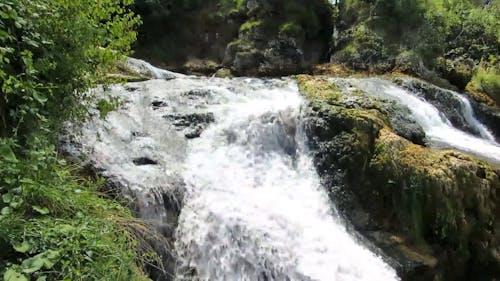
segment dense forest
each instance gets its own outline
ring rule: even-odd
[[[193,74],[224,77],[241,76],[282,76],[300,74],[335,74],[339,72],[359,73],[365,75],[393,73],[403,73],[426,80],[443,87],[467,92],[475,101],[489,105],[500,104],[500,0],[344,0],[339,1],[313,0],[104,0],[98,1],[76,0],[1,0],[0,9],[0,276],[4,281],[49,280],[149,280],[147,267],[159,258],[141,238],[154,230],[137,219],[117,195],[104,188],[106,181],[65,158],[57,149],[58,137],[66,121],[83,122],[89,118],[89,89],[104,84],[124,82],[109,73],[120,73],[126,56],[135,56],[172,70]],[[113,104],[102,104],[106,111],[113,109]]]

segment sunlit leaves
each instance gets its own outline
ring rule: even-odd
[[[0,117],[0,134],[22,138],[35,130],[54,131],[64,119],[84,111],[80,106],[84,90],[91,86],[107,68],[110,63],[121,58],[131,50],[131,45],[136,39],[135,28],[141,20],[127,8],[134,2],[127,0],[107,0],[97,1],[75,0],[19,0],[15,1],[3,1],[0,5],[0,65],[0,84],[1,88]]]

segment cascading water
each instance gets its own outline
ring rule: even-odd
[[[389,81],[376,78],[366,78],[364,79],[333,79],[337,81],[345,81],[353,87],[360,89],[369,94],[379,97],[392,99],[409,108],[414,118],[421,126],[424,130],[429,144],[440,147],[445,147],[454,148],[477,156],[495,163],[500,163],[500,145],[494,141],[492,134],[478,121],[474,118],[472,109],[467,99],[454,92],[448,91],[448,94],[454,95],[460,99],[462,108],[456,109],[462,111],[467,122],[479,132],[480,138],[453,127],[449,121],[435,106],[405,89],[397,86]]]
[[[299,115],[302,99],[294,82],[278,80],[236,79],[231,81],[215,80],[207,84],[220,84],[213,93],[221,102],[211,108],[216,121],[197,139],[192,141],[189,146],[184,175],[187,185],[185,204],[180,216],[176,246],[182,264],[178,274],[178,280],[191,280],[191,268],[201,280],[397,280],[396,274],[379,258],[356,242],[332,213],[328,199],[320,184],[304,143],[304,135],[301,129]]]
[[[109,113],[105,119],[96,118],[82,127],[72,128],[79,132],[64,144],[62,149],[77,157],[82,154],[105,176],[118,183],[124,195],[134,201],[140,217],[156,225],[166,236],[172,235],[172,228],[177,226],[175,248],[178,258],[176,280],[281,281],[303,280],[310,281],[327,281],[398,280],[396,273],[383,260],[356,241],[337,216],[320,182],[307,149],[299,112],[304,102],[293,80],[235,79],[203,78],[189,77],[161,70],[141,61],[129,59],[128,63],[149,76],[171,80],[154,80],[113,86],[97,93],[118,97],[123,100],[123,109]],[[430,143],[459,149],[496,162],[500,162],[500,146],[494,142],[486,128],[475,119],[471,108],[463,101],[465,118],[483,138],[476,137],[454,128],[436,107],[388,81],[377,79],[340,79],[352,86],[383,98],[390,98],[408,107],[414,118],[424,130]]]
[[[81,134],[65,144],[84,154],[106,176],[118,182],[126,195],[135,201],[139,216],[163,229],[177,222],[165,207],[170,204],[164,195],[183,189],[184,198],[177,226],[175,248],[178,257],[177,280],[256,281],[326,280],[330,281],[397,280],[397,274],[382,259],[357,242],[338,218],[322,187],[307,150],[300,122],[300,111],[303,101],[293,80],[234,79],[202,78],[179,76],[170,80],[154,80],[113,86],[98,93],[122,98],[123,109],[109,113],[105,120],[97,118],[83,127],[76,128]]]

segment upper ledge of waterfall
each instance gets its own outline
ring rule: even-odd
[[[469,280],[488,280],[499,274],[500,258],[497,253],[500,248],[500,219],[497,215],[500,210],[500,197],[496,195],[500,187],[500,170],[498,166],[453,149],[432,149],[422,145],[422,129],[432,136],[436,132],[428,131],[427,123],[411,117],[414,113],[410,107],[403,110],[406,120],[394,115],[394,101],[400,101],[397,96],[389,101],[373,97],[380,95],[400,94],[407,90],[388,80],[358,79],[338,79],[302,75],[298,77],[300,91],[309,101],[309,105],[304,112],[305,124],[316,166],[324,184],[343,217],[358,231],[392,258],[392,264],[398,271],[403,280]],[[411,106],[419,106],[418,101],[427,103],[422,110],[433,109],[430,113],[439,113],[438,109],[425,100],[423,94]],[[453,128],[451,122],[446,122],[446,114],[436,115],[444,129]],[[468,134],[474,139],[482,139],[480,135],[475,136]],[[372,90],[370,94],[364,90]]]

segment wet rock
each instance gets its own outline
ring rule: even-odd
[[[392,103],[387,107],[389,112],[390,118],[390,122],[395,133],[407,139],[416,144],[425,145],[425,139],[426,135],[423,129],[411,116],[410,110],[408,108],[399,106],[394,103]]]
[[[158,163],[158,162],[147,157],[139,157],[141,158],[137,158],[133,159],[133,163],[138,166],[151,165],[157,165]]]
[[[163,117],[173,122],[172,123],[172,124],[177,127],[187,127],[201,125],[206,125],[215,121],[213,113],[190,113],[186,114],[168,114]]]
[[[188,139],[193,139],[199,137],[201,137],[200,136],[204,129],[200,126],[196,126],[195,128],[191,128],[187,130],[185,130],[184,136]]]
[[[162,116],[166,110],[172,109],[185,102],[186,98],[181,96],[181,91],[165,93],[165,86],[175,82],[175,78],[169,82],[164,80],[150,80],[144,82],[110,86],[107,90],[97,88],[95,93],[98,98],[106,95],[117,96],[124,100],[125,108],[112,114],[105,120],[96,117],[81,124],[68,124],[65,134],[61,139],[60,149],[70,155],[82,165],[88,167],[88,171],[97,177],[107,179],[103,191],[116,197],[126,204],[145,227],[136,230],[141,234],[139,249],[154,250],[159,256],[159,261],[148,266],[153,280],[172,280],[175,274],[176,258],[173,252],[174,235],[183,199],[185,185],[179,171],[185,157],[187,143],[183,134],[175,130]],[[156,106],[159,110],[150,110]]]
[[[154,101],[151,103],[151,107],[152,106],[154,110],[158,109],[162,107],[166,107],[167,105],[168,104],[163,101]]]
[[[214,73],[214,77],[223,78],[229,78],[233,77],[233,75],[230,69],[226,68],[220,68]]]
[[[212,60],[204,59],[190,58],[183,66],[184,69],[187,74],[206,75],[210,75],[216,72],[219,67],[220,67],[218,63]]]

